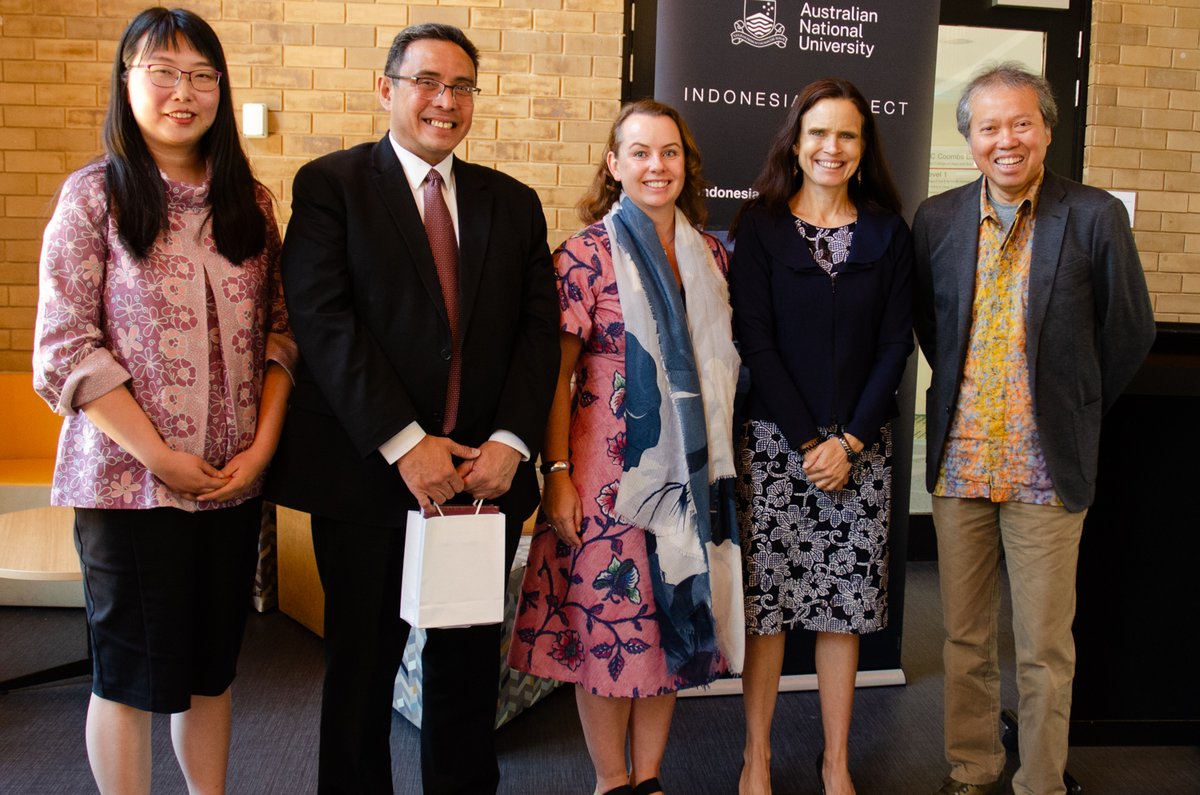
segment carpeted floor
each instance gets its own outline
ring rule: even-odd
[[[230,793],[307,793],[315,791],[317,732],[322,661],[320,640],[278,612],[251,616],[235,692],[235,728],[229,784]],[[908,685],[858,691],[852,743],[857,790],[864,795],[928,795],[945,775],[941,746],[940,612],[936,594],[936,563],[909,563],[902,657]],[[87,763],[82,729],[88,694],[88,682],[79,679],[0,695],[0,792],[5,795],[95,792]],[[504,794],[583,795],[592,791],[591,770],[569,689],[563,688],[499,731]],[[740,699],[736,696],[680,699],[662,777],[670,795],[735,794],[742,738]],[[1069,769],[1088,795],[1200,794],[1200,749],[1193,747],[1072,747]],[[0,680],[75,659],[84,653],[83,615],[81,610],[0,607]],[[816,693],[782,694],[775,724],[775,792],[779,795],[801,795],[818,792],[812,767],[821,737]],[[397,793],[419,793],[416,729],[396,716],[392,740]],[[155,793],[170,795],[186,791],[171,752],[165,719],[157,719],[154,750]],[[1016,706],[1010,663],[1004,679],[1005,705]],[[1011,663],[1011,639],[1006,637],[1001,654]]]

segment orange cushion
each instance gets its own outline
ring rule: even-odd
[[[56,454],[59,434],[63,420],[33,390],[31,373],[0,373],[0,459],[48,459],[52,462]]]
[[[47,459],[0,459],[0,485],[11,486],[40,486],[51,485],[55,462],[54,458]]]

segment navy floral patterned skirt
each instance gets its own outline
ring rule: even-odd
[[[752,419],[745,427],[739,456],[738,508],[745,573],[746,629],[750,634],[775,634],[798,626],[820,632],[865,634],[885,628],[887,621],[888,531],[891,508],[892,437],[890,424],[883,426],[879,440],[854,458],[847,488],[827,494],[809,482],[802,468],[802,456],[793,451],[776,424]],[[820,435],[827,436],[833,429],[823,428]]]

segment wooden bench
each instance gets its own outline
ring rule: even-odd
[[[78,581],[82,579],[80,561],[74,545],[73,534],[74,511],[70,507],[47,507],[0,514],[0,579],[15,579],[41,581]]]

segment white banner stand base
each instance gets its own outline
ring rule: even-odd
[[[725,677],[717,680],[707,686],[684,689],[678,692],[679,697],[690,697],[736,695],[742,694],[742,677]],[[855,687],[873,687],[906,685],[906,678],[901,668],[880,670],[860,671],[856,675]],[[817,674],[793,674],[780,677],[779,692],[810,691],[817,690]]]

